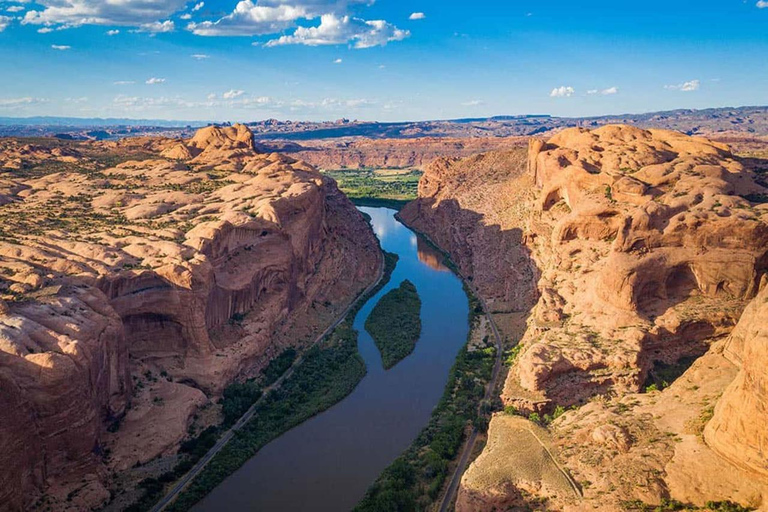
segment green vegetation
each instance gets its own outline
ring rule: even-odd
[[[275,382],[292,366],[298,354],[296,350],[292,347],[285,350],[278,356],[270,361],[269,365],[262,370],[264,386],[270,386]]]
[[[450,464],[459,453],[469,428],[473,425],[482,430],[486,429],[491,406],[479,407],[485,394],[485,386],[491,379],[495,358],[495,346],[472,350],[465,346],[459,354],[450,374],[443,396],[434,411],[428,424],[407,451],[386,468],[369,490],[355,510],[362,512],[427,510],[438,498],[450,472]],[[473,318],[473,309],[470,303],[470,318]]]
[[[734,512],[749,512],[755,509],[745,507],[730,501],[709,501],[702,507],[687,503],[683,503],[672,499],[665,499],[658,505],[649,505],[639,500],[627,501],[622,504],[625,510],[647,512],[663,512],[686,511]]]
[[[236,422],[250,407],[254,403],[262,396],[262,387],[252,379],[243,383],[236,382],[231,384],[224,390],[222,398],[220,402],[222,406],[222,411],[224,418],[223,426],[228,428]]]
[[[669,364],[659,361],[655,361],[644,384],[644,388],[646,392],[650,392],[664,389],[682,375],[696,361],[697,357],[691,356],[681,358],[673,364]]]
[[[356,204],[360,206],[376,206],[393,208],[398,210],[408,202],[416,198],[418,182],[421,176],[421,171],[406,169],[402,170],[394,169],[361,169],[359,170],[347,170],[329,171],[325,173],[336,180],[341,190]]]
[[[409,280],[404,280],[398,288],[393,289],[382,297],[371,312],[366,321],[365,328],[371,335],[381,354],[384,368],[389,369],[413,352],[416,343],[421,333],[421,321],[420,317],[421,301],[415,286]]]

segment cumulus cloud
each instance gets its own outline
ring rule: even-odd
[[[67,45],[58,45],[55,44],[51,45],[51,48],[56,50],[63,51],[70,50],[71,48],[71,46]]]
[[[191,11],[194,12],[198,11],[204,7],[205,3],[204,2],[200,2],[196,4],[195,4]]]
[[[206,36],[246,36],[272,34],[290,28],[300,19],[311,19],[312,15],[303,5],[287,5],[283,4],[274,6],[258,4],[251,0],[244,0],[239,2],[232,13],[215,21],[206,21],[188,24],[187,29],[197,35]]]
[[[7,12],[14,13],[22,11],[26,9],[22,6],[18,5],[14,6],[11,6],[6,9]]]
[[[266,46],[275,46],[297,44],[312,46],[343,44],[349,42],[356,48],[361,49],[379,46],[385,46],[388,42],[399,41],[409,37],[410,31],[402,30],[383,20],[364,20],[347,16],[339,17],[333,14],[326,14],[321,17],[321,25],[314,27],[298,27],[292,35],[286,35],[268,42]]]
[[[664,89],[673,90],[677,90],[683,92],[690,92],[699,90],[700,86],[700,80],[692,80],[680,84],[674,85],[666,85]]]
[[[153,34],[174,32],[175,27],[175,23],[171,20],[167,20],[163,21],[158,21],[150,23],[142,24],[137,31],[140,32],[145,32]]]
[[[231,89],[223,94],[222,97],[224,99],[229,100],[237,98],[241,96],[246,92],[242,90],[237,90]]]
[[[115,30],[109,30],[105,33],[109,36],[113,36],[116,35],[120,33],[120,30],[113,29]]]
[[[759,0],[756,4],[757,7],[761,9],[766,8],[768,8],[768,1],[764,0]]]
[[[274,46],[290,44],[319,45],[331,45],[351,43],[357,48],[368,48],[374,46],[384,46],[387,42],[401,40],[409,35],[408,31],[402,30],[383,20],[366,20],[350,16],[347,12],[350,4],[372,4],[371,0],[241,0],[237,4],[233,12],[214,21],[191,22],[186,28],[198,36],[242,36],[269,35],[292,29],[295,31],[268,42],[266,46]],[[314,26],[298,26],[297,22],[301,20],[316,20],[319,18],[321,24]]]
[[[338,58],[334,60],[334,64],[340,64],[344,61],[340,58]]]
[[[147,79],[145,83],[148,85],[152,85],[161,84],[166,82],[166,79],[164,78],[150,77],[152,78]]]
[[[617,87],[612,87],[600,90],[596,89],[588,90],[587,93],[589,95],[613,95],[618,94],[619,90]]]
[[[0,16],[0,32],[4,31],[6,29],[13,19],[12,17],[6,16]]]
[[[49,33],[54,31],[55,30],[49,27],[43,27],[39,29],[38,28],[37,32],[43,34]]]
[[[414,12],[409,16],[409,20],[422,20],[426,18],[426,15],[422,12]]]
[[[211,57],[209,55],[205,54],[192,54],[191,57],[197,60],[203,60],[208,59]]]
[[[550,94],[550,97],[569,97],[575,94],[575,89],[570,86],[561,86],[553,89]]]
[[[116,1],[90,0],[38,0],[34,3],[42,6],[43,10],[29,10],[24,17],[21,23],[48,26],[55,25],[65,28],[87,25],[110,25],[139,27],[157,22],[177,12],[185,6],[187,0],[120,0]]]

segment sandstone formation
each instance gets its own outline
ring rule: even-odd
[[[261,141],[260,146],[282,152],[307,162],[320,169],[327,170],[372,168],[422,168],[437,158],[450,157],[466,157],[479,153],[503,148],[522,143],[525,139],[518,137],[486,137],[462,138],[419,137],[413,138],[360,139],[356,138],[331,139],[297,143],[274,141]]]
[[[191,140],[137,139],[98,143],[49,143],[46,148],[11,140],[0,141],[11,157],[0,175],[0,501],[4,509],[21,510],[50,503],[57,509],[86,510],[106,502],[109,474],[174,451],[185,435],[192,415],[237,377],[257,370],[290,342],[280,335],[297,322],[339,311],[375,277],[378,261],[376,239],[359,213],[333,183],[309,165],[278,154],[258,154],[247,127],[203,128]],[[320,332],[324,326],[305,326],[306,333]]]
[[[419,198],[402,212],[403,219],[429,235],[451,254],[494,312],[530,311],[526,326],[516,332],[497,315],[508,337],[521,342],[522,351],[509,371],[502,396],[504,403],[522,413],[551,413],[555,406],[580,407],[550,424],[551,444],[564,468],[582,485],[583,499],[552,490],[535,491],[536,481],[521,483],[510,472],[507,483],[526,492],[530,504],[544,498],[550,510],[617,509],[623,501],[639,500],[651,504],[670,497],[702,506],[706,500],[732,500],[750,505],[768,502],[765,474],[765,411],[763,334],[766,310],[760,305],[768,270],[768,208],[764,178],[753,169],[752,162],[735,157],[724,145],[667,131],[607,125],[596,130],[568,129],[546,141],[531,141],[526,174],[522,160],[498,153],[430,166],[420,183]],[[493,443],[464,476],[459,502],[462,510],[488,510],[505,505],[501,482],[485,489],[481,483],[498,468],[487,462],[498,458]],[[702,441],[701,431],[711,416],[710,408],[737,373],[723,352],[743,368],[718,405],[704,437],[714,450]],[[641,393],[651,380],[673,385],[661,392]],[[491,436],[504,437],[502,415],[491,420]],[[733,330],[749,301],[753,301],[738,328]],[[527,180],[535,186],[529,195],[521,190]],[[676,375],[698,357],[692,367],[678,380]],[[485,159],[498,159],[492,166],[477,165]],[[476,185],[494,183],[496,192]],[[723,351],[724,338],[733,332]]]

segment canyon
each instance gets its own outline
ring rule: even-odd
[[[378,242],[363,217],[331,181],[307,164],[282,155],[257,152],[250,129],[240,126],[202,128],[190,139],[138,138],[99,142],[74,142],[45,139],[0,139],[0,218],[0,464],[0,500],[7,509],[87,510],[103,506],[110,498],[109,487],[115,475],[161,456],[174,453],[200,415],[209,415],[227,383],[254,375],[285,348],[309,343],[377,277],[380,263]]]
[[[730,502],[756,510],[768,505],[766,362],[768,337],[768,154],[762,136],[726,126],[759,125],[763,110],[715,114],[718,141],[666,130],[604,123],[564,129],[555,123],[544,137],[418,137],[408,138],[258,139],[259,133],[288,126],[208,126],[186,138],[142,137],[96,141],[26,138],[0,139],[0,500],[10,509],[91,510],[109,503],[121,476],[173,458],[184,440],[221,420],[219,399],[227,385],[253,378],[286,348],[306,348],[379,274],[381,247],[368,222],[330,178],[315,169],[423,168],[416,200],[404,206],[397,218],[445,251],[471,290],[481,298],[504,340],[506,375],[480,452],[461,478],[455,510],[632,510],[671,502],[695,511]],[[437,252],[421,250],[425,241],[410,235],[401,241],[410,259],[445,272]],[[689,111],[667,122],[698,123],[702,116]],[[248,463],[255,466],[280,455],[268,452]],[[301,427],[310,430],[328,420],[321,416]],[[390,231],[404,227],[376,219]],[[370,367],[374,379],[384,370]]]
[[[669,131],[609,124],[594,130],[567,129],[547,140],[532,139],[529,148],[493,152],[462,159],[440,159],[428,167],[419,184],[419,199],[404,208],[400,217],[449,252],[460,271],[484,299],[512,349],[507,377],[501,395],[505,410],[492,416],[485,450],[463,475],[456,510],[492,510],[533,506],[538,510],[613,510],[674,500],[690,507],[707,507],[708,502],[734,502],[752,508],[766,506],[765,426],[766,419],[764,355],[768,277],[768,186],[765,160],[736,157],[726,145]]]

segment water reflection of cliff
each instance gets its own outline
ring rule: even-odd
[[[417,245],[418,259],[427,266],[435,270],[443,272],[450,271],[442,262],[443,260],[443,255],[420,238],[417,238]]]

